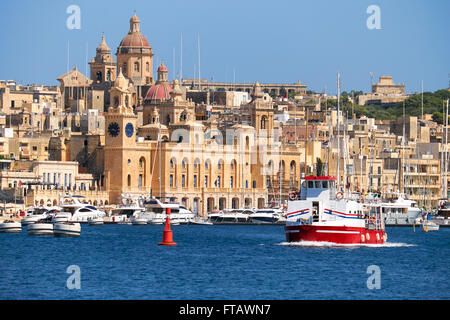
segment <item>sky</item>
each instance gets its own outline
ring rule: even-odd
[[[340,75],[342,91],[358,90],[369,91],[372,78],[376,82],[381,75],[392,75],[395,83],[404,83],[407,93],[421,92],[422,83],[424,91],[435,91],[449,86],[450,74],[449,56],[450,42],[450,20],[447,15],[450,11],[450,1],[446,0],[339,0],[316,0],[312,1],[288,0],[227,0],[115,1],[54,0],[28,1],[4,1],[0,15],[0,38],[3,43],[0,52],[0,79],[26,84],[59,85],[57,78],[77,65],[79,71],[86,74],[86,60],[92,60],[103,33],[113,55],[129,28],[129,20],[135,11],[141,22],[141,30],[148,40],[154,52],[154,77],[159,63],[163,60],[169,70],[169,80],[179,76],[181,69],[183,78],[198,77],[199,59],[200,52],[200,76],[211,81],[277,83],[295,83],[299,80],[306,85],[308,90],[337,94],[337,71]],[[66,10],[72,5],[80,7],[80,29],[68,29],[67,22],[73,13]],[[366,12],[371,4],[379,7],[379,29],[368,29],[367,21],[374,22],[373,11]]]

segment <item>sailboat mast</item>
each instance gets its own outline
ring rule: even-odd
[[[448,196],[448,150],[448,123],[449,103],[449,99],[447,99],[446,111],[445,132],[446,136],[445,145],[445,164],[444,162],[445,169],[445,173],[444,178],[445,176],[444,187],[445,193],[444,197],[447,198]]]
[[[403,100],[403,129],[402,148],[402,164],[401,168],[402,176],[402,193],[405,194],[405,175],[406,167],[404,171],[405,162],[404,158],[405,154],[405,139],[406,135],[405,124],[405,103]]]
[[[340,136],[340,75],[338,71],[337,76],[337,86],[338,90],[337,95],[337,185],[339,190],[340,184],[340,166],[339,168],[340,160],[340,140],[339,142]]]

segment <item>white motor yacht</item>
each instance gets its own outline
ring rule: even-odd
[[[124,223],[132,221],[135,218],[139,217],[141,213],[145,211],[145,209],[142,205],[140,199],[133,198],[133,197],[121,194],[121,202],[115,208],[111,210],[110,215],[110,221],[116,223]]]
[[[27,228],[27,233],[30,235],[53,235],[53,232],[54,226],[51,220],[51,216],[41,220],[39,220],[34,223],[28,225]]]
[[[64,198],[64,199],[59,206],[63,209],[55,215],[52,221],[57,222],[64,222],[68,221],[75,222],[88,222],[88,219],[97,218],[102,218],[106,215],[104,211],[99,210],[93,206],[88,203],[83,202],[84,196],[70,196]]]
[[[88,220],[87,220],[89,225],[103,225],[104,223],[104,219],[99,217],[95,218],[88,218]]]
[[[185,207],[177,203],[165,202],[155,198],[153,198],[144,202],[145,212],[141,213],[141,217],[146,218],[150,224],[161,224],[165,222],[166,216],[166,209],[170,208],[171,211],[170,216],[171,224],[175,225],[177,224],[185,224],[190,222],[196,215]]]
[[[422,210],[416,206],[416,202],[412,200],[409,200],[400,195],[395,201],[389,202],[380,202],[382,212],[385,217],[387,224],[403,224],[412,223],[422,214]]]
[[[245,223],[249,221],[249,215],[253,213],[254,213],[254,211],[250,209],[226,209],[222,210],[221,215],[217,218],[217,222],[220,223]]]
[[[249,214],[249,218],[250,218],[252,223],[257,224],[270,224],[275,223],[280,221],[280,220],[283,216],[283,210],[278,208],[265,208],[263,209],[258,209],[253,213]]]
[[[199,225],[213,225],[212,221],[209,219],[205,219],[198,216],[196,218],[190,221],[190,224]]]
[[[22,231],[21,227],[23,226],[20,224],[22,223],[11,220],[5,220],[1,222],[0,223],[0,232],[5,233],[17,233]]]
[[[27,212],[27,216],[22,219],[21,223],[23,226],[37,222],[39,220],[46,219],[47,217],[56,215],[61,209],[60,207],[54,206],[50,207],[46,206],[39,206],[41,207],[36,207],[28,211]]]
[[[219,222],[221,219],[222,212],[218,210],[216,210],[212,211],[212,212],[208,214],[208,218],[212,223],[217,222]]]
[[[53,229],[54,236],[63,237],[75,237],[80,236],[81,232],[81,227],[80,223],[70,222],[71,221],[68,221],[64,222],[59,222],[54,224],[54,231]]]

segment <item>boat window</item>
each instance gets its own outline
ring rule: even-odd
[[[92,210],[97,210],[95,207],[91,206],[86,206],[86,208],[88,208]]]
[[[315,188],[321,188],[321,181],[315,181]]]
[[[81,212],[91,212],[91,210],[90,209],[86,207],[87,208],[82,208],[78,211]]]
[[[322,181],[322,188],[323,188],[327,189],[328,187],[328,181]]]
[[[308,188],[314,188],[314,182],[312,181],[308,181]]]

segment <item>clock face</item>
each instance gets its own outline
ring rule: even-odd
[[[109,133],[112,137],[116,137],[119,133],[120,132],[120,128],[118,124],[116,122],[112,122],[108,127],[108,131]]]
[[[128,138],[129,136],[129,138],[133,136],[134,128],[132,124],[130,123],[128,123],[125,128],[125,131]]]

